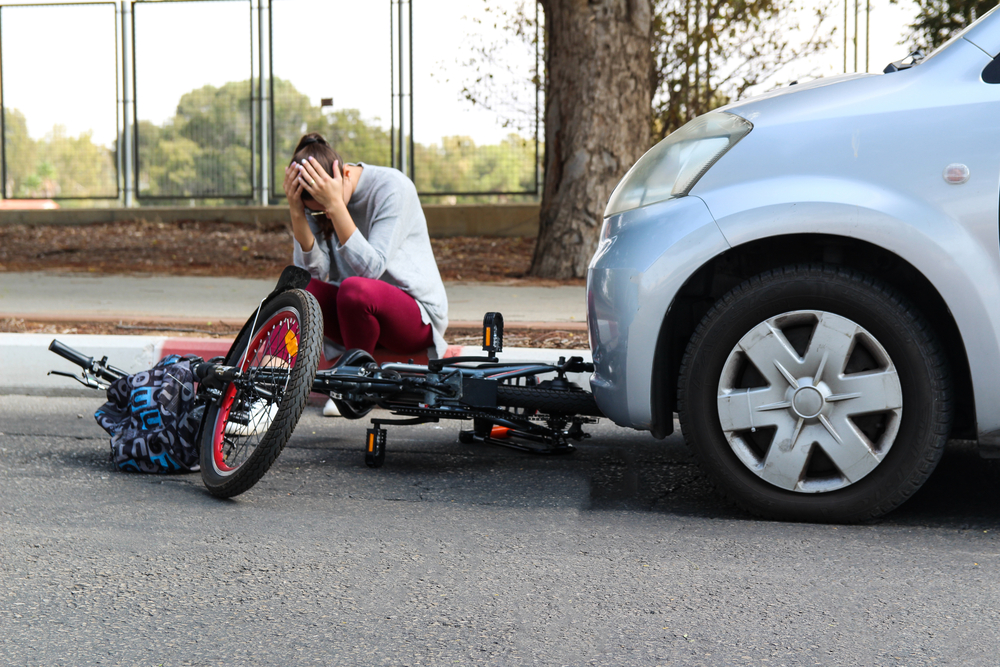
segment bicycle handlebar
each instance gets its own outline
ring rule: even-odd
[[[94,358],[86,356],[79,352],[63,344],[57,340],[53,339],[48,348],[51,351],[73,363],[85,369],[90,370],[94,363]]]
[[[47,349],[82,368],[86,371],[108,382],[112,382],[128,374],[124,371],[107,365],[107,357],[99,361],[95,361],[93,357],[89,357],[55,339],[54,338]]]

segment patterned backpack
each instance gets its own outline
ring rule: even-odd
[[[149,473],[181,473],[199,470],[199,453],[197,440],[205,406],[193,407],[195,394],[193,374],[190,367],[192,357],[169,355],[157,363],[152,369],[116,380],[107,390],[108,401],[96,411],[95,418],[98,424],[111,435],[111,461],[119,470]]]

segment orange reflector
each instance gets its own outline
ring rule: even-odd
[[[290,356],[296,356],[298,349],[298,344],[296,334],[290,330],[286,332],[284,340],[285,340],[286,348]]]
[[[373,452],[374,446],[374,441],[375,437],[374,434],[369,434],[368,448],[368,452]]]
[[[510,435],[511,428],[507,427],[494,425],[491,430],[490,437],[494,439],[507,439]]]
[[[485,345],[487,346],[491,345],[491,329],[492,328],[488,327],[485,330]]]

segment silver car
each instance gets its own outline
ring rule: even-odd
[[[882,515],[908,499],[931,474],[949,438],[976,439],[984,456],[1000,456],[1000,22],[995,9],[924,60],[887,67],[887,73],[848,75],[791,86],[702,115],[651,148],[619,183],[608,203],[599,246],[588,271],[589,330],[596,370],[590,382],[599,406],[613,422],[664,437],[672,433],[676,412],[685,438],[723,495],[754,513],[775,518],[816,521],[857,521]]]

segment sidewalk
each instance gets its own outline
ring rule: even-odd
[[[273,287],[274,281],[230,278],[161,276],[100,276],[78,273],[0,273],[0,317],[38,318],[86,321],[126,319],[185,321],[221,321],[241,325]],[[449,301],[449,315],[452,326],[480,326],[485,311],[500,311],[508,324],[547,323],[563,327],[574,324],[583,330],[586,320],[585,288],[581,286],[540,287],[494,283],[452,283],[445,283]]]
[[[98,321],[141,320],[176,323],[222,322],[240,327],[262,298],[273,289],[273,281],[199,277],[141,276],[99,276],[75,273],[0,273],[0,317],[47,321]],[[46,350],[53,337],[91,357],[108,356],[110,363],[132,373],[147,368],[169,353],[192,353],[206,358],[226,353],[232,340],[190,337],[23,334],[0,334],[0,393],[34,393],[59,394],[87,392],[67,378],[45,375],[51,369],[77,372],[76,367]],[[485,311],[501,311],[508,329],[523,327],[586,330],[585,288],[581,286],[542,287],[496,283],[446,283],[452,327],[479,328]],[[560,356],[591,356],[587,350],[538,350],[523,348],[507,350],[501,357],[507,361],[554,361]],[[453,346],[448,356],[483,353],[479,348]]]

